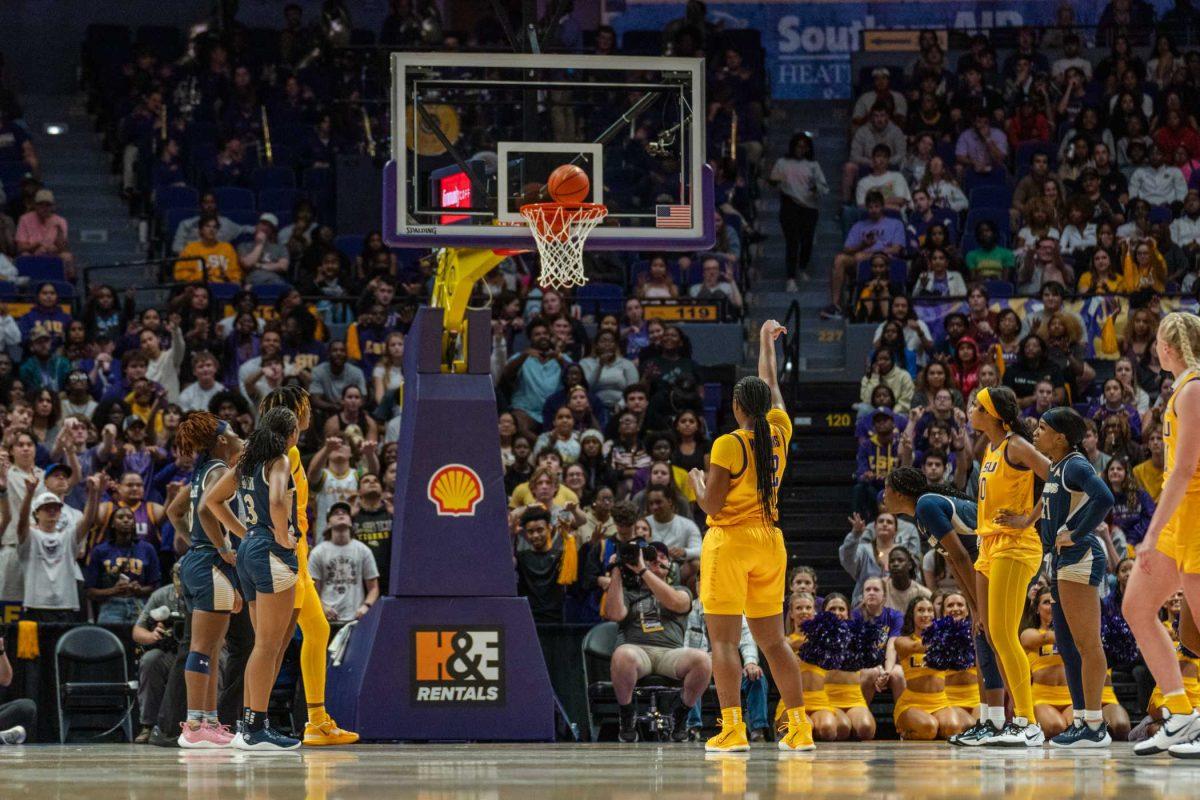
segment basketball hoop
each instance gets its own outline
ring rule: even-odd
[[[541,284],[556,289],[568,288],[585,284],[587,280],[583,267],[583,251],[588,235],[607,216],[607,207],[594,203],[535,203],[521,206],[520,213],[524,216],[535,239],[541,262]]]

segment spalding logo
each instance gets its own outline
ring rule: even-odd
[[[476,507],[483,497],[483,488],[481,480],[474,470],[464,464],[448,464],[435,472],[429,482],[427,492],[429,499],[435,506],[440,516],[474,516]]]

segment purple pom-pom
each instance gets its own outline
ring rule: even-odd
[[[831,613],[823,612],[804,622],[801,627],[806,639],[798,651],[801,660],[827,670],[840,669],[844,659],[849,641],[849,631],[848,624]]]
[[[1119,613],[1104,614],[1101,620],[1101,637],[1107,661],[1110,667],[1115,666],[1126,666],[1137,662],[1140,658],[1140,653],[1136,640],[1123,616]]]
[[[882,665],[885,655],[885,648],[882,643],[886,642],[883,626],[876,622],[859,618],[849,621],[849,643],[841,669],[848,671],[857,671]]]
[[[949,617],[943,617],[935,620],[922,634],[922,640],[925,647],[925,665],[933,669],[954,671],[967,669],[975,664],[975,651],[971,620],[959,620]]]

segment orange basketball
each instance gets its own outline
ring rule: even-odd
[[[568,164],[560,166],[553,170],[549,177],[547,184],[548,193],[555,202],[564,203],[577,203],[584,202],[590,189],[590,181],[585,171],[578,166]]]

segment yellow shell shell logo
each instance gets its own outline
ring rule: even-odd
[[[481,480],[474,470],[464,464],[448,464],[434,473],[428,484],[428,497],[435,506],[440,516],[474,516],[476,506],[483,497],[483,488]]]

